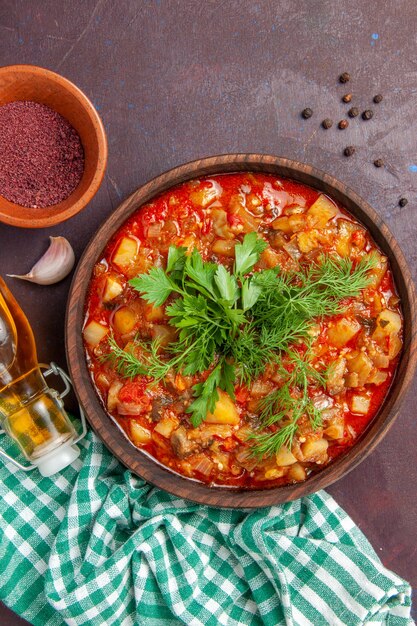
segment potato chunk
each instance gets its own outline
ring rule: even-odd
[[[178,421],[168,417],[164,418],[155,426],[154,431],[157,432],[166,438],[170,438],[172,433],[178,426]]]
[[[398,335],[396,334],[392,334],[389,339],[389,345],[388,358],[391,360],[397,356],[401,350],[402,346],[402,342]]]
[[[356,356],[347,360],[347,368],[350,373],[357,373],[357,384],[350,386],[355,386],[361,387],[367,382],[373,368],[373,363],[369,357],[363,352],[361,352]]]
[[[306,220],[305,215],[299,214],[293,214],[295,215],[277,217],[271,224],[274,230],[278,230],[287,234],[292,234],[293,232],[297,232],[304,229],[306,226]]]
[[[306,254],[320,247],[320,234],[317,229],[313,229],[308,231],[298,233],[297,238],[298,246],[301,252]]]
[[[258,476],[258,480],[273,480],[284,477],[284,470],[280,468],[268,468],[270,469],[266,469],[263,476]]]
[[[292,233],[292,229],[289,221],[289,217],[283,216],[275,219],[271,224],[273,229],[275,230],[279,230],[285,233],[286,234],[290,234]]]
[[[236,406],[227,393],[218,388],[217,391],[219,395],[219,398],[217,402],[213,413],[207,413],[205,421],[209,423],[226,424],[237,425],[240,420]]]
[[[344,435],[344,425],[343,421],[339,421],[341,422],[336,422],[329,425],[324,431],[324,435],[329,439],[335,440],[342,439]]]
[[[359,383],[359,377],[357,373],[355,372],[351,372],[346,375],[345,380],[345,384],[347,388],[355,388],[360,386]]]
[[[131,237],[123,237],[118,246],[113,256],[112,260],[113,264],[123,270],[129,267],[134,261],[138,252],[139,246],[139,242],[135,239]]]
[[[109,329],[101,324],[93,320],[86,326],[83,331],[83,335],[85,340],[90,346],[95,347],[101,342],[108,333]]]
[[[243,202],[244,200],[240,194],[235,194],[231,197],[229,205],[230,210],[233,214],[237,216],[247,232],[254,231],[258,230],[259,223],[259,219],[254,217],[250,211],[244,206]]]
[[[365,415],[369,412],[371,399],[369,397],[362,395],[354,395],[351,400],[351,410],[353,413]]]
[[[236,241],[230,240],[221,239],[217,239],[213,244],[212,249],[215,254],[222,255],[229,257],[234,258],[235,254],[235,249]]]
[[[122,334],[128,333],[133,330],[137,322],[137,316],[135,312],[130,308],[125,305],[117,310],[114,314],[113,320],[112,324],[116,331]]]
[[[146,307],[145,314],[146,320],[154,322],[163,320],[165,318],[165,314],[164,309],[162,306],[153,306],[152,304],[148,304]]]
[[[333,218],[338,213],[337,208],[329,198],[323,194],[321,194],[308,210],[307,213],[307,223],[312,228],[324,228],[329,220]]]
[[[223,208],[212,208],[211,215],[213,222],[213,229],[216,235],[221,238],[226,240],[233,239],[234,236],[230,228],[227,217],[227,213]]]
[[[281,258],[279,254],[274,250],[270,246],[262,252],[260,260],[269,268],[274,268],[278,266],[280,262]]]
[[[370,341],[367,347],[367,352],[374,364],[376,368],[383,369],[389,367],[389,356],[384,353],[381,347],[372,341]]]
[[[213,202],[218,197],[219,193],[216,187],[213,184],[211,187],[207,187],[201,188],[196,191],[190,193],[190,200],[195,204],[204,208]]]
[[[289,451],[287,447],[283,446],[282,446],[276,454],[276,462],[278,466],[289,466],[297,462],[297,460],[293,454]]]
[[[103,295],[103,302],[109,302],[114,299],[121,294],[123,290],[123,286],[118,279],[110,275],[106,280],[105,288]]]
[[[388,309],[384,309],[378,316],[376,322],[376,327],[372,337],[375,340],[379,340],[394,334],[398,334],[401,328],[401,316],[396,312],[394,312]]]
[[[388,373],[383,371],[377,370],[375,370],[368,378],[367,383],[369,384],[373,384],[378,386],[382,384],[386,381],[388,377]]]
[[[295,482],[300,482],[306,479],[307,476],[304,468],[301,464],[297,463],[294,464],[290,466],[290,467],[287,475],[289,479]]]
[[[342,257],[346,257],[350,255],[352,248],[352,236],[358,229],[357,225],[345,219],[337,219],[337,224],[336,252]]]
[[[302,444],[301,449],[304,455],[305,461],[310,462],[321,464],[327,461],[328,457],[327,453],[328,445],[328,441],[325,439],[317,439],[308,441]]]
[[[145,428],[140,424],[134,420],[131,420],[130,425],[130,430],[131,438],[133,442],[136,446],[146,445],[151,439],[151,435],[150,431]]]
[[[382,255],[377,251],[372,252],[373,257],[377,259],[377,263],[375,267],[369,272],[369,274],[371,281],[368,286],[376,289],[380,284],[386,272],[388,263],[386,257]],[[364,259],[367,257],[363,257]]]
[[[346,345],[361,329],[361,325],[357,320],[353,319],[346,318],[342,318],[328,329],[328,338],[331,344],[337,347],[342,347]]]

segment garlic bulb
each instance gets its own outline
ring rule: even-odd
[[[65,278],[70,272],[74,266],[75,260],[74,252],[68,240],[63,237],[50,237],[50,245],[46,252],[33,267],[30,272],[24,275],[8,275],[8,276],[28,281],[42,285],[50,285],[58,282]]]

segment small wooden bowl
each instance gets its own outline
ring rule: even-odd
[[[102,122],[90,100],[75,85],[65,78],[47,69],[29,65],[13,65],[0,68],[0,106],[18,100],[30,100],[45,104],[65,117],[78,132],[83,146],[85,163],[83,176],[78,186],[64,201],[46,208],[27,208],[11,202],[0,196],[0,221],[14,226],[28,228],[38,228],[52,226],[68,219],[83,209],[93,197],[99,188],[105,173],[107,158],[107,140]]]
[[[393,236],[376,212],[354,192],[331,176],[308,165],[273,156],[250,154],[237,154],[213,157],[195,161],[176,168],[152,180],[140,188],[124,201],[104,223],[92,239],[79,263],[71,286],[67,309],[66,328],[66,348],[70,372],[78,398],[94,430],[116,457],[131,470],[149,482],[178,496],[216,507],[238,507],[255,508],[289,501],[312,493],[329,485],[344,476],[366,458],[388,431],[397,416],[402,399],[412,379],[416,366],[417,357],[416,314],[415,293],[411,276],[402,252]],[[85,300],[93,267],[111,237],[132,213],[155,196],[184,181],[202,176],[235,171],[265,172],[299,181],[326,193],[340,203],[368,228],[377,244],[388,257],[402,303],[404,319],[404,345],[394,381],[388,395],[376,416],[354,446],[344,455],[302,483],[266,489],[242,490],[225,487],[211,487],[171,472],[148,455],[136,449],[114,422],[108,417],[94,389],[86,362],[82,336]]]

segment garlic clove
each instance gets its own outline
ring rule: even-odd
[[[50,244],[48,249],[45,253],[27,274],[23,275],[7,275],[9,276],[42,285],[50,285],[58,282],[64,279],[71,271],[75,262],[75,256],[72,247],[68,240],[63,237],[50,237]]]

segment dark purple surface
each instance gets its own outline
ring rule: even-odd
[[[78,257],[102,220],[135,188],[164,170],[194,158],[228,152],[267,152],[306,162],[329,172],[352,187],[384,217],[402,246],[415,277],[417,269],[416,239],[417,139],[415,118],[417,79],[415,59],[417,4],[411,0],[364,2],[360,0],[228,0],[162,0],[134,2],[109,0],[68,2],[21,0],[0,2],[0,64],[33,63],[55,70],[74,81],[92,99],[105,124],[109,142],[109,163],[107,176],[98,194],[85,211],[68,222],[47,230],[26,231],[0,224],[0,274],[25,273],[47,247],[49,235],[65,235],[72,243]],[[415,397],[417,390],[415,383],[396,423],[381,445],[361,466],[328,490],[367,535],[384,564],[417,586],[417,513],[416,502],[417,470],[415,444]],[[70,278],[55,287],[40,287],[7,279],[26,311],[35,330],[41,360],[64,364],[64,313]],[[337,130],[337,124],[351,106],[375,109],[374,119],[365,122],[359,118],[350,121],[349,129]],[[6,626],[24,623],[3,607],[0,611],[0,625]],[[346,86],[338,84],[338,75],[348,70],[353,78]],[[315,111],[311,120],[301,120],[300,111],[308,105]],[[357,146],[355,155],[347,159],[342,153],[347,144]],[[336,122],[328,131],[319,126],[325,116]],[[348,105],[341,103],[342,94],[352,91],[352,102]],[[376,169],[372,163],[377,158],[383,158],[387,167]],[[397,207],[401,195],[410,199],[406,209]],[[373,104],[372,97],[379,92],[385,96],[381,104]]]

